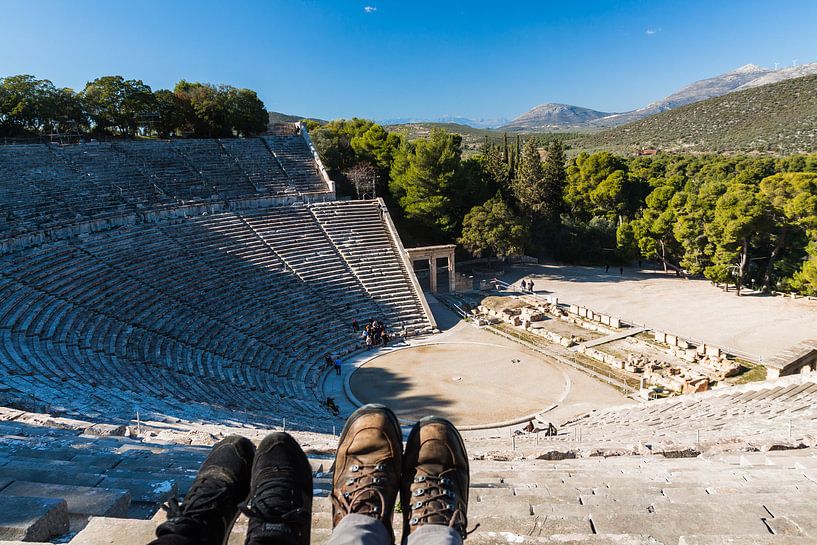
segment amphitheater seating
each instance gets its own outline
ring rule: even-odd
[[[367,232],[381,231],[379,246],[368,251],[396,275],[386,280],[370,281],[343,252],[339,253],[309,206],[303,204],[252,211],[216,214],[175,221],[140,224],[44,245],[33,250],[0,258],[0,364],[8,378],[0,398],[25,407],[130,421],[137,410],[154,415],[167,414],[220,421],[235,418],[260,423],[287,416],[305,428],[326,427],[327,413],[317,401],[321,396],[317,383],[323,356],[329,352],[343,354],[360,348],[360,341],[349,326],[353,319],[383,318],[390,329],[416,333],[430,326],[417,298],[404,297],[408,283],[373,202],[366,205],[381,226],[366,227]],[[321,205],[322,212],[352,225],[362,220],[353,212],[360,207],[336,203]]]
[[[325,191],[325,186],[322,181],[312,154],[304,139],[295,137],[275,135],[263,137],[264,142],[275,156],[292,184],[301,192],[308,193]]]
[[[399,315],[407,330],[421,330],[429,327],[420,299],[414,288],[406,289],[412,282],[404,261],[398,258],[399,252],[385,225],[384,214],[378,201],[350,201],[337,203],[315,204],[310,208],[328,236],[369,293],[386,309],[388,318],[394,323]]]
[[[330,190],[319,173],[312,153],[301,134],[265,138],[95,142],[74,145],[34,144],[0,146],[0,219],[0,237],[16,236],[94,220],[187,203],[200,203],[303,193],[326,193]]]
[[[556,422],[559,432],[558,437],[546,438],[523,434],[513,441],[518,452],[532,454],[548,450],[556,457],[619,454],[648,453],[708,452],[726,449],[753,450],[773,448],[787,448],[817,443],[817,406],[813,403],[817,390],[817,376],[797,375],[772,381],[718,389],[707,392],[597,410],[562,423]],[[470,439],[482,441],[484,448],[506,448],[510,438],[491,429],[465,432]],[[537,418],[542,422],[550,421],[546,412]]]

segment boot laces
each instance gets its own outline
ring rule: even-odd
[[[205,477],[195,483],[188,492],[183,501],[179,501],[178,496],[171,497],[161,508],[167,512],[167,519],[189,519],[200,522],[218,508],[219,502],[230,491],[221,481]]]
[[[245,503],[239,506],[240,511],[249,517],[256,517],[267,522],[291,522],[296,523],[310,520],[310,512],[302,506],[296,506],[297,494],[293,487],[291,478],[284,476],[274,476],[259,484],[254,496]]]
[[[412,487],[411,504],[402,508],[411,510],[409,524],[415,526],[432,523],[439,524],[441,519],[450,527],[459,532],[463,539],[475,531],[479,527],[479,523],[468,532],[467,527],[468,523],[464,508],[460,508],[460,502],[453,487],[453,482],[450,478],[430,475],[420,475],[415,477],[413,483],[423,485]]]
[[[386,508],[386,501],[380,487],[387,482],[387,474],[385,464],[381,462],[376,464],[355,464],[351,466],[351,472],[357,475],[348,477],[342,484],[339,492],[332,495],[333,502],[338,509],[346,513],[356,513],[381,518]]]

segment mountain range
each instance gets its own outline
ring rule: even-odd
[[[574,135],[567,143],[573,151],[609,151],[619,153],[633,153],[645,148],[653,148],[666,152],[705,153],[750,153],[776,155],[816,153],[817,149],[817,73],[764,84],[745,83],[739,90],[665,110],[624,125],[599,131],[587,131]]]
[[[662,99],[632,111],[611,113],[573,105],[554,103],[541,104],[509,121],[505,119],[474,119],[449,115],[433,119],[404,118],[379,120],[385,125],[399,125],[415,123],[455,123],[477,128],[498,128],[502,130],[524,132],[597,130],[619,126],[645,118],[658,113],[729,93],[809,75],[817,74],[817,62],[775,70],[752,64],[748,64],[723,74],[693,82]]]

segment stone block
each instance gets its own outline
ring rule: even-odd
[[[666,334],[662,332],[658,331],[654,331],[654,340],[657,342],[664,343],[668,342],[666,340]]]
[[[154,539],[156,523],[150,520],[121,519],[115,518],[95,517],[90,519],[86,527],[71,540],[71,545],[134,545],[148,543]]]
[[[42,541],[46,541],[66,533],[69,529],[69,519],[65,501],[51,498],[0,496],[0,540]]]
[[[62,499],[66,501],[69,514],[74,514],[117,517],[126,515],[130,501],[130,493],[126,490],[121,490],[37,483],[21,481],[16,481],[0,492],[0,495],[9,496],[23,496]]]
[[[174,480],[170,479],[160,481],[154,480],[145,480],[138,478],[105,477],[99,486],[107,488],[130,490],[131,500],[135,502],[161,503],[178,492],[177,486]]]
[[[614,328],[621,328],[620,318],[611,317],[609,325]]]
[[[115,425],[99,423],[89,427],[84,430],[84,434],[99,436],[114,436],[121,437],[127,435],[127,426],[123,425]]]
[[[668,334],[665,337],[665,342],[671,346],[677,346],[677,342],[678,340],[677,336]]]
[[[35,482],[46,483],[70,485],[87,486],[95,486],[102,480],[102,476],[97,474],[83,473],[72,473],[65,471],[42,469],[35,469],[18,467],[11,461],[0,468],[0,478],[5,478]]]
[[[722,352],[720,348],[715,346],[708,345],[704,345],[704,351],[705,355],[719,358],[722,356]]]

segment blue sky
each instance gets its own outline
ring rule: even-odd
[[[141,79],[155,89],[171,87],[179,78],[254,88],[270,110],[327,118],[359,116],[377,119],[397,117],[433,117],[450,114],[476,118],[513,117],[542,102],[562,102],[608,111],[623,111],[639,107],[673,92],[681,85],[750,63],[768,66],[817,61],[817,4],[814,0],[773,2],[719,0],[699,1],[470,1],[368,0],[362,1],[267,0],[263,1],[149,0],[113,1],[69,0],[2,0],[0,24],[0,76],[29,72],[59,85],[82,89],[86,81],[102,75],[116,74]]]

